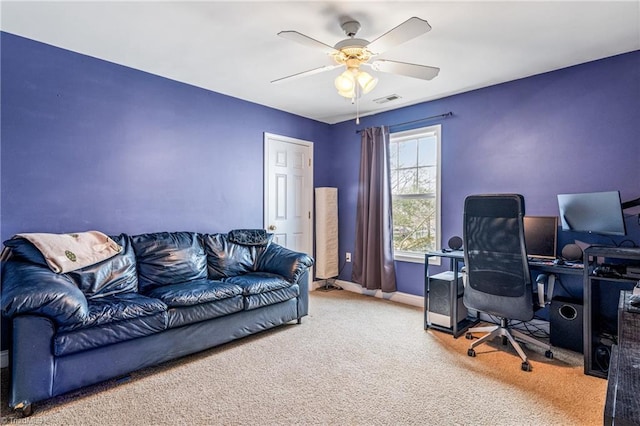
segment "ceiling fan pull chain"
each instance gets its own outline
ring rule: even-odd
[[[356,112],[356,125],[360,125],[359,110],[359,99],[360,95],[359,91],[360,89],[358,84],[356,84],[355,91]]]

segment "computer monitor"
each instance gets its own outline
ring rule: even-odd
[[[525,243],[528,257],[544,259],[556,259],[557,253],[557,240],[558,218],[555,216],[524,216],[524,225]]]
[[[615,235],[622,236],[626,235],[626,231],[622,208],[621,200],[619,191],[607,191],[605,192],[577,193],[573,194],[559,194],[557,195],[563,230],[593,233],[607,235]]]

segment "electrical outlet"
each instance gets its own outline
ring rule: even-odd
[[[346,262],[351,262],[351,254],[350,252],[346,252],[346,256],[345,258]]]

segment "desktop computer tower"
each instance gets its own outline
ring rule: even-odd
[[[429,293],[427,315],[427,320],[428,324],[433,324],[448,328],[452,328],[454,324],[452,317],[452,313],[450,297],[450,290],[452,285],[454,285],[454,275],[453,271],[442,272],[429,278]],[[456,296],[457,308],[457,322],[464,320],[467,316],[467,310],[463,303],[462,295],[464,290],[462,278],[459,274],[458,278]]]
[[[583,308],[582,302],[560,297],[552,299],[550,306],[550,345],[572,350],[576,352],[583,353]]]

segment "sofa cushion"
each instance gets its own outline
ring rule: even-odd
[[[81,323],[87,319],[89,309],[87,299],[70,278],[65,274],[57,274],[50,270],[47,266],[20,261],[12,257],[8,261],[3,262],[1,279],[2,285],[2,293],[1,300],[2,314],[8,317],[25,314],[41,315],[51,319],[59,326]]]
[[[224,282],[234,284],[242,288],[243,294],[246,295],[259,294],[284,288],[292,286],[292,284],[284,279],[283,277],[275,274],[264,272],[252,272],[244,275],[226,278],[225,277]]]
[[[189,324],[219,317],[241,311],[243,310],[245,305],[244,301],[244,297],[240,295],[235,296],[191,306],[177,307],[173,307],[168,310],[168,327],[173,328]]]
[[[241,245],[230,241],[226,234],[207,234],[202,236],[203,243],[207,256],[207,267],[209,279],[217,280],[228,277],[245,274],[254,270],[255,258],[256,251],[254,246]]]
[[[16,259],[48,267],[47,261],[39,250],[29,241],[23,238],[13,238],[3,242],[3,245],[11,250],[11,255]]]
[[[233,296],[242,295],[243,289],[238,285],[205,279],[202,279],[189,282],[160,287],[157,288],[148,293],[148,296],[162,300],[168,307],[177,307],[190,306],[228,298]]]
[[[138,285],[135,254],[129,238],[125,233],[115,237],[111,237],[122,249],[117,255],[94,265],[89,266],[67,273],[89,300],[116,294],[135,292],[138,290]]]
[[[306,254],[290,250],[277,244],[271,244],[266,249],[257,259],[256,269],[260,271],[264,271],[280,275],[291,283],[297,282],[304,272],[313,265],[314,262],[312,258]]]
[[[269,305],[271,305],[295,298],[299,296],[299,286],[295,284],[287,287],[272,291],[256,294],[249,295],[245,297],[245,310],[250,310]]]
[[[245,310],[249,310],[277,303],[297,297],[299,294],[299,288],[297,284],[292,284],[279,275],[265,272],[255,272],[242,275],[223,279],[227,283],[231,283],[237,285],[242,288],[245,296]]]
[[[167,328],[167,312],[161,312],[156,314],[132,319],[64,332],[56,334],[54,341],[54,355],[57,356],[67,355],[86,350],[104,347],[104,346],[151,335],[162,331]]]
[[[137,258],[139,289],[140,293],[146,293],[158,287],[207,278],[207,257],[196,232],[164,232],[139,235],[131,237],[132,244]]]
[[[54,352],[56,356],[69,354],[153,334],[166,329],[167,323],[167,307],[162,301],[134,293],[125,293],[96,299],[89,302],[89,313],[87,319],[80,324],[60,327],[54,341]]]
[[[81,323],[63,326],[59,327],[60,332],[92,327],[100,325],[152,315],[161,312],[165,312],[168,308],[166,304],[160,300],[135,293],[117,294],[101,298],[88,301],[88,314],[86,319]]]

